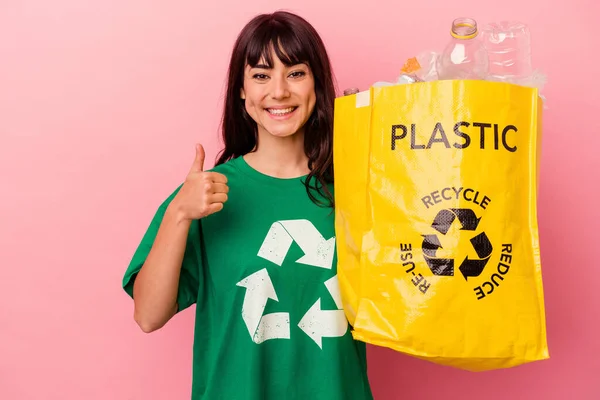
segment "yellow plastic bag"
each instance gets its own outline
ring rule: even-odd
[[[436,363],[473,371],[505,368],[548,358],[544,303],[539,251],[536,197],[542,105],[537,90],[504,83],[480,81],[435,81],[379,88],[335,99],[334,149],[338,275],[345,310],[356,339],[389,348]]]

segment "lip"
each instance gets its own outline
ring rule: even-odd
[[[270,118],[281,121],[282,120],[286,120],[294,116],[299,107],[297,106],[278,106],[276,107],[267,107],[263,110],[267,113]],[[291,112],[284,115],[275,115],[269,112],[268,109],[277,110],[287,109],[288,108],[293,108],[295,109]]]

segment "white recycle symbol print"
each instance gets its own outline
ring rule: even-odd
[[[335,248],[335,237],[326,240],[309,220],[289,220],[276,222],[271,226],[257,255],[277,265],[281,266],[294,240],[305,254],[296,263],[320,268],[331,269]],[[254,342],[258,344],[271,339],[290,339],[290,323],[289,312],[280,312],[263,315],[268,299],[279,301],[266,267],[239,281],[237,285],[246,289],[242,310],[242,317]],[[321,310],[321,298],[317,299],[297,325],[322,349],[322,337],[341,337],[347,332],[348,324],[343,311],[337,275],[324,282],[337,307],[337,310]]]

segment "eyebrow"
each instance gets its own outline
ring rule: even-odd
[[[250,67],[250,69],[258,69],[271,70],[274,68],[270,66],[265,64],[258,64],[253,67]],[[307,64],[305,62],[301,62],[293,66],[304,66],[308,68],[309,68]]]

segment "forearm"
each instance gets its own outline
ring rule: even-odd
[[[150,332],[160,328],[175,314],[177,307],[177,296],[182,262],[185,250],[188,233],[190,226],[190,220],[183,219],[176,204],[171,203],[165,213],[153,245],[143,266],[138,274],[134,284],[133,294],[135,307],[134,318],[144,332]]]

